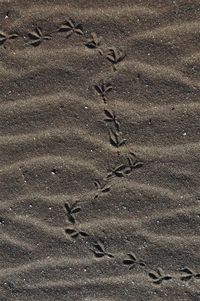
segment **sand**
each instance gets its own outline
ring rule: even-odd
[[[200,142],[199,98],[200,94],[200,1],[132,0],[54,0],[2,0],[0,4],[1,31],[0,36],[0,161],[0,301],[80,301],[119,301],[200,300]]]

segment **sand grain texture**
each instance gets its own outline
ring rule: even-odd
[[[0,190],[0,301],[77,301],[81,300],[94,301],[154,301],[165,300],[196,301],[200,300],[200,149],[199,97],[200,93],[200,1],[128,0],[33,1],[13,0],[0,2],[1,31],[0,36]]]

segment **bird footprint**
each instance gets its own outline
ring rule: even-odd
[[[68,18],[68,20],[67,18],[63,24],[62,24],[58,30],[58,31],[62,32],[66,32],[66,38],[68,38],[74,34],[82,35],[84,34],[82,25],[81,24],[76,22],[70,18]]]
[[[95,88],[96,90],[101,96],[105,104],[107,101],[107,93],[112,90],[112,86],[111,83],[107,82],[103,81],[105,80],[100,80],[99,83],[95,84]]]
[[[110,191],[111,186],[106,183],[105,184],[101,184],[99,180],[96,180],[94,183],[97,189],[97,191],[94,198],[95,200],[99,195],[101,193],[105,193]]]
[[[0,45],[4,44],[7,40],[14,39],[18,37],[18,34],[12,33],[14,34],[6,34],[5,32],[1,31],[0,34]]]
[[[27,44],[31,45],[35,47],[39,46],[44,40],[50,40],[51,38],[51,36],[49,35],[44,35],[41,28],[39,27],[37,27],[33,32],[29,32],[28,35],[31,40]]]
[[[102,257],[107,256],[111,258],[115,258],[114,257],[111,253],[109,253],[105,250],[105,246],[104,246],[103,242],[102,242],[100,240],[96,241],[93,245],[94,249],[95,247],[94,251],[93,249],[90,250],[94,253],[95,257],[101,258]]]
[[[70,204],[69,203],[65,203],[65,205],[64,205],[67,212],[68,220],[73,224],[75,224],[76,221],[74,215],[75,214],[81,211],[81,208],[75,205],[78,203],[74,203],[74,204],[70,206]]]
[[[84,237],[88,237],[90,235],[84,231],[80,230],[78,230],[71,228],[67,228],[66,230],[65,228],[65,233],[70,236],[70,237],[75,239],[76,238],[80,236]]]
[[[130,253],[126,255],[130,258],[126,259],[125,258],[123,262],[124,264],[129,266],[129,270],[133,269],[135,266],[136,265],[143,266],[143,268],[146,264],[142,261],[137,259],[135,255],[136,254]]]
[[[182,272],[186,274],[187,275],[182,276],[181,279],[183,281],[188,281],[192,279],[192,278],[195,279],[200,279],[200,273],[196,273],[187,267],[180,269],[180,272]]]
[[[158,285],[162,283],[163,281],[167,281],[172,279],[173,278],[169,275],[165,275],[163,270],[160,268],[159,268],[155,271],[153,271],[149,273],[149,276],[152,280],[153,278],[153,283]]]
[[[89,48],[94,49],[98,49],[100,54],[102,55],[103,53],[102,49],[100,49],[101,41],[102,41],[102,37],[98,37],[96,33],[94,31],[93,33],[92,31],[91,36],[88,40],[87,38],[87,41],[85,45]]]
[[[121,50],[115,47],[111,47],[113,48],[109,48],[107,53],[106,57],[113,65],[113,70],[116,71],[116,65],[123,60],[125,56],[125,52],[124,52]]]

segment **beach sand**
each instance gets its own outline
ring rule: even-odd
[[[42,0],[2,0],[0,4],[1,33],[0,38],[0,227],[0,301],[150,301],[168,300],[185,301],[200,301],[200,117],[200,52],[200,1],[132,0]]]

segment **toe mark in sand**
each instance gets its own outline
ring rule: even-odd
[[[143,267],[147,265],[141,260],[138,260],[135,254],[133,253],[129,253],[128,255],[127,253],[128,259],[124,259],[123,263],[124,265],[128,265],[129,266],[129,270],[131,270],[137,265],[141,266]]]
[[[71,238],[75,238],[74,239],[79,237],[79,236],[83,237],[87,237],[90,235],[84,231],[75,229],[73,228],[66,228],[65,231],[65,233],[71,237]]]
[[[111,91],[112,90],[112,86],[110,82],[105,82],[104,80],[100,80],[99,83],[95,84],[95,87],[94,85],[96,92],[97,90],[98,94],[100,94],[105,104],[107,101],[107,96],[106,98],[107,93]]]
[[[112,176],[119,177],[124,177],[129,174],[130,174],[131,170],[131,168],[125,164],[120,164],[122,165],[119,165],[115,167],[107,174],[107,178],[114,177]]]
[[[31,45],[35,47],[39,46],[44,40],[50,40],[51,38],[51,36],[49,35],[44,35],[41,28],[39,27],[37,27],[33,32],[29,32],[28,35],[31,40],[27,44]]]
[[[119,132],[120,128],[120,123],[117,118],[115,112],[107,109],[104,109],[104,113],[106,117],[104,120],[104,121],[109,123],[113,123],[115,127],[117,132]]]
[[[132,152],[131,151],[127,157],[128,163],[128,164],[132,171],[132,169],[137,169],[143,167],[144,164],[145,163],[139,160],[137,160],[136,155]]]
[[[197,273],[193,271],[189,268],[187,267],[183,267],[185,268],[180,269],[180,272],[184,273],[185,275],[180,278],[183,281],[188,281],[192,279],[200,279],[200,273]]]
[[[74,34],[83,35],[84,35],[82,24],[76,22],[72,19],[71,18],[67,18],[63,24],[59,27],[58,31],[61,32],[66,32],[66,38],[68,38]]]
[[[97,191],[95,195],[94,199],[98,198],[101,193],[106,193],[110,191],[111,187],[108,183],[102,184],[101,184],[99,180],[96,180],[94,183],[97,189]]]
[[[116,71],[117,69],[116,70],[116,65],[121,62],[124,58],[126,54],[125,53],[124,51],[120,50],[120,49],[115,47],[111,47],[110,49],[109,47],[107,54],[106,53],[106,58],[111,62],[113,66],[113,70]]]
[[[76,220],[74,216],[74,214],[79,213],[81,210],[81,208],[77,206],[77,203],[75,203],[71,205],[69,203],[65,203],[64,205],[67,213],[68,220],[73,224],[75,224]]]
[[[154,284],[158,285],[162,283],[164,281],[168,281],[172,279],[172,276],[168,275],[167,276],[161,268],[159,268],[155,271],[149,272],[149,276],[153,281]]]
[[[110,130],[109,135],[110,144],[115,147],[118,148],[121,146],[125,145],[125,144],[127,141],[127,139],[120,138],[121,134],[120,133],[116,131]]]
[[[12,33],[13,34],[8,34],[2,31],[0,31],[0,45],[3,45],[7,40],[14,39],[18,37],[18,34]]]
[[[94,249],[92,249],[90,250],[94,253],[95,257],[100,258],[106,256],[110,258],[114,258],[114,256],[110,253],[107,252],[103,243],[101,240],[99,240],[94,243],[93,244]]]
[[[100,47],[102,39],[102,37],[98,37],[96,33],[94,32],[92,32],[90,38],[88,38],[86,43],[85,44],[88,48],[93,49],[98,49],[100,54],[102,55],[103,53],[102,49]]]

